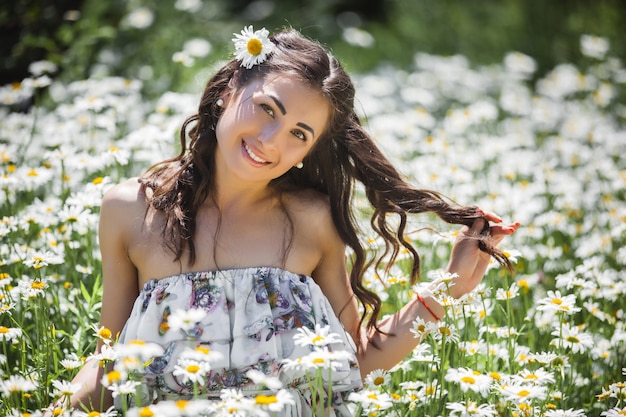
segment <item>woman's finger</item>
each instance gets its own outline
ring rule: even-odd
[[[500,223],[504,220],[496,214],[492,212],[487,212],[483,211],[484,215],[485,218],[491,222],[498,223]]]

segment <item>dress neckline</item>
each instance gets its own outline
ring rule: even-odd
[[[310,275],[294,272],[278,266],[249,266],[247,267],[232,267],[221,269],[210,269],[184,272],[177,274],[170,275],[159,278],[153,278],[148,280],[143,286],[140,292],[142,292],[146,289],[159,283],[168,283],[176,279],[192,277],[201,275],[214,276],[218,276],[220,273],[242,275],[251,272],[264,271],[271,275],[278,273],[281,275],[286,275],[294,277],[303,277],[314,282],[316,281]]]

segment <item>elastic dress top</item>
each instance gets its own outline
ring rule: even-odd
[[[136,300],[118,343],[125,344],[137,340],[162,346],[163,354],[153,359],[142,371],[141,403],[145,405],[163,400],[194,399],[194,384],[173,372],[183,351],[200,346],[220,354],[221,359],[211,365],[199,389],[202,398],[219,400],[223,389],[233,388],[253,397],[267,389],[256,384],[245,373],[252,369],[279,378],[283,385],[294,397],[295,404],[287,404],[277,416],[312,416],[314,400],[310,388],[310,378],[299,367],[285,366],[286,360],[296,360],[310,354],[315,348],[294,343],[293,337],[302,326],[311,329],[328,326],[331,332],[339,335],[341,340],[327,346],[330,351],[346,351],[350,353],[328,373],[322,372],[325,379],[329,373],[331,381],[325,381],[325,386],[332,385],[331,398],[324,398],[324,404],[333,404],[324,410],[325,415],[338,416],[352,416],[354,407],[347,400],[349,393],[360,390],[362,383],[355,355],[355,343],[344,329],[323,292],[311,277],[275,267],[252,267],[202,272],[191,272],[147,282]],[[201,321],[186,329],[169,329],[168,316],[179,310],[201,309],[206,313]]]

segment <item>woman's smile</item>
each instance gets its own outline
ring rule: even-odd
[[[266,160],[255,153],[247,143],[242,139],[242,153],[247,160],[254,166],[264,166],[270,164],[271,162]]]

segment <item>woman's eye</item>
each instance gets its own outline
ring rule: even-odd
[[[274,112],[272,108],[266,104],[260,104],[261,108],[269,115],[272,117],[274,117]]]
[[[305,134],[300,130],[293,130],[292,133],[294,136],[303,141],[306,141],[307,139]]]

